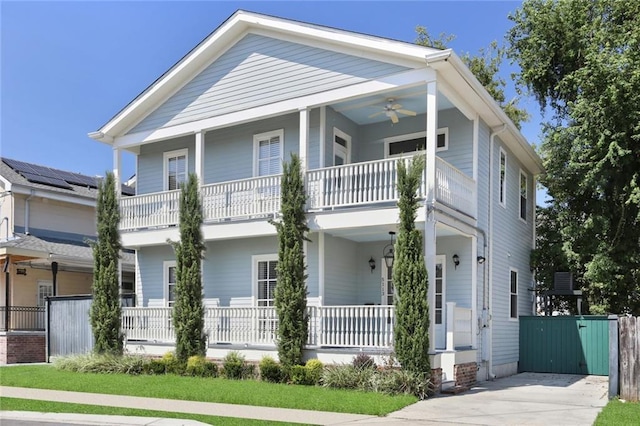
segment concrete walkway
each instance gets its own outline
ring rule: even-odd
[[[177,412],[183,412],[230,417],[322,425],[379,425],[383,424],[422,425],[442,424],[454,425],[591,425],[602,407],[607,403],[608,377],[523,373],[510,377],[484,383],[464,393],[450,396],[440,396],[417,403],[384,417],[289,409],[285,409],[126,396],[8,387],[0,387],[1,396],[20,398]],[[3,422],[9,419],[16,420],[15,424],[27,424],[31,422],[49,422],[61,424],[125,425],[195,425],[199,423],[187,420],[115,416],[98,416],[18,412],[0,412],[0,418]]]

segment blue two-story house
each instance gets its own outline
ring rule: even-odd
[[[228,350],[242,350],[250,360],[275,353],[273,291],[277,283],[277,232],[269,220],[278,216],[280,175],[283,163],[294,153],[301,157],[308,199],[307,214],[311,240],[305,245],[310,323],[308,355],[330,363],[348,361],[360,351],[383,357],[393,352],[394,287],[392,281],[394,231],[398,228],[396,165],[415,155],[425,155],[426,165],[416,226],[423,231],[426,266],[429,274],[432,365],[451,380],[472,369],[479,380],[516,373],[518,358],[518,315],[533,313],[533,280],[528,260],[534,241],[535,176],[542,172],[541,161],[527,141],[454,52],[432,48],[258,14],[238,11],[90,137],[114,147],[114,171],[119,175],[121,152],[132,152],[137,158],[136,196],[120,200],[123,246],[136,250],[136,308],[125,308],[124,330],[133,348],[159,354],[171,349],[174,339],[170,318],[175,282],[175,255],[167,239],[178,240],[179,186],[191,172],[200,179],[204,218],[202,230],[206,243],[203,278],[209,357],[223,356]]]

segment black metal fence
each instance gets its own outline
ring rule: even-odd
[[[0,306],[0,331],[44,331],[46,327],[46,311],[45,307],[31,306],[8,306],[8,317],[7,314],[7,306]]]

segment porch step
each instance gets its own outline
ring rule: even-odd
[[[447,389],[449,389],[455,386],[455,381],[453,380],[446,380],[446,378],[443,378],[443,380],[441,384],[441,391],[443,392]]]
[[[456,385],[446,388],[442,389],[441,393],[446,394],[454,394],[452,395],[458,394],[464,392],[468,390],[468,388],[463,386],[454,386]]]

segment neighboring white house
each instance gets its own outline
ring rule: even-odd
[[[533,315],[533,282],[528,259],[534,242],[535,179],[542,171],[541,161],[527,141],[454,52],[247,12],[237,12],[90,137],[114,147],[114,170],[119,174],[121,153],[127,150],[137,156],[136,195],[121,200],[121,237],[125,246],[136,250],[136,294],[139,307],[125,312],[125,333],[148,353],[162,353],[174,343],[169,320],[173,294],[175,257],[166,239],[179,240],[178,221],[179,184],[192,172],[200,178],[204,215],[203,233],[206,243],[203,278],[210,357],[238,347],[254,358],[274,351],[272,295],[276,284],[277,240],[274,226],[269,223],[279,212],[279,173],[292,152],[301,156],[306,182],[310,242],[305,245],[310,329],[308,354],[329,362],[347,361],[356,353],[389,354],[393,343],[393,287],[384,257],[398,223],[396,172],[398,162],[413,155],[426,155],[426,169],[420,194],[423,200],[416,223],[424,236],[425,260],[430,279],[429,293],[432,365],[451,379],[460,368],[478,370],[478,380],[517,372],[519,315]]]

